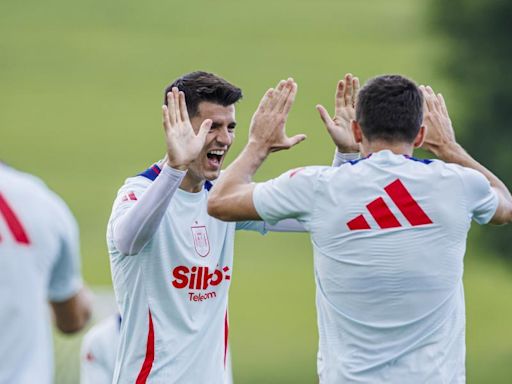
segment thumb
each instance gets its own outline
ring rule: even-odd
[[[298,134],[288,139],[289,148],[290,148],[298,144],[306,139],[308,137],[304,134]]]
[[[207,119],[203,121],[201,125],[198,134],[196,135],[204,141],[206,140],[206,137],[213,123],[211,119]]]
[[[330,126],[334,123],[326,109],[321,105],[317,105],[316,108],[318,111],[320,115],[320,117],[324,123],[324,124],[328,130],[330,130]]]

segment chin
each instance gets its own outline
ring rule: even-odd
[[[205,179],[209,181],[213,181],[217,179],[220,175],[220,168],[219,171],[213,171],[207,172],[204,176]]]

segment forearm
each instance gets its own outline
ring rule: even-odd
[[[213,216],[226,221],[255,220],[260,219],[252,204],[252,191],[254,187],[252,183],[252,179],[254,175],[268,155],[268,151],[261,146],[250,141],[240,154],[235,160],[222,174],[210,192],[208,202],[208,213]]]
[[[113,230],[113,240],[118,250],[125,255],[133,255],[138,253],[147,243],[152,237],[158,228],[175,192],[181,183],[186,172],[164,166],[161,172],[151,185],[134,205],[122,216],[114,223]]]

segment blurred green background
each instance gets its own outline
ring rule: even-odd
[[[458,133],[465,133],[459,124],[470,111],[459,96],[457,85],[442,67],[452,48],[449,39],[431,22],[433,1],[377,0],[185,1],[84,0],[80,2],[59,0],[35,1],[1,0],[0,7],[0,158],[18,168],[40,176],[69,203],[80,224],[82,241],[83,270],[86,282],[93,287],[110,287],[111,281],[105,242],[105,227],[116,191],[127,176],[134,175],[165,154],[160,109],[163,88],[181,74],[199,69],[215,72],[244,89],[244,98],[237,107],[237,139],[227,160],[231,161],[244,145],[250,118],[263,92],[282,78],[293,76],[299,84],[299,92],[288,123],[289,134],[307,132],[308,140],[290,152],[274,154],[257,175],[258,181],[275,176],[290,168],[308,164],[331,164],[333,148],[313,106],[320,102],[332,110],[335,84],[347,70],[364,80],[382,73],[401,73],[444,93]],[[268,234],[265,238],[252,233],[238,233],[235,254],[235,271],[230,300],[231,340],[235,383],[315,383],[317,338],[311,249],[307,235]],[[467,367],[469,383],[512,383],[512,266],[497,251],[488,247],[475,227],[468,245],[465,277],[467,304]],[[78,380],[78,347],[81,339],[56,336],[57,384],[74,383]]]

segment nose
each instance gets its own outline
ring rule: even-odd
[[[216,140],[220,145],[225,146],[229,146],[232,144],[233,138],[233,133],[229,131],[230,130],[226,127],[222,127],[222,128],[218,130],[218,133],[216,137]]]

